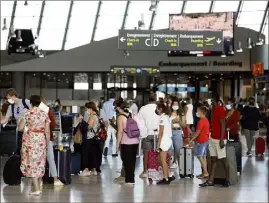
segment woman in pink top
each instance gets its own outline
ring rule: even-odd
[[[125,172],[125,184],[134,185],[135,181],[135,176],[134,172],[135,172],[136,159],[136,155],[139,143],[139,138],[129,138],[125,132],[127,120],[128,116],[131,116],[128,110],[128,109],[125,108],[126,106],[124,102],[119,102],[117,105],[116,110],[118,114],[117,121],[117,151],[118,153],[120,147],[121,149],[121,155]]]

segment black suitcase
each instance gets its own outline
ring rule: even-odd
[[[21,141],[18,138],[16,132],[16,126],[8,126],[8,125],[3,128],[4,127],[1,127],[0,134],[0,154],[3,155],[11,155],[16,153],[21,149],[18,149],[18,141],[21,145]]]
[[[45,169],[45,173],[43,177],[43,183],[47,183],[50,184],[54,183],[54,179],[51,175],[49,165],[47,161],[46,162]]]
[[[73,153],[72,155],[71,162],[71,173],[75,175],[77,175],[81,170],[81,154],[77,153]]]
[[[239,172],[241,176],[242,170],[242,145],[240,141],[229,141],[231,140],[227,141],[227,146],[233,146],[235,150],[236,157],[237,167],[237,172]]]
[[[54,154],[54,156],[56,164],[57,169],[58,177],[61,182],[65,184],[71,184],[71,151],[70,147],[63,147],[63,149],[55,149]]]
[[[18,155],[14,155],[10,157],[6,163],[3,170],[3,177],[5,184],[12,185],[20,185],[21,183],[21,177],[23,176],[20,169],[21,161],[21,157]]]

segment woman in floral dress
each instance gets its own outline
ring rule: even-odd
[[[41,182],[45,172],[46,154],[47,150],[46,144],[46,140],[50,140],[50,121],[47,114],[38,107],[41,103],[40,96],[34,95],[30,97],[30,101],[32,108],[25,113],[19,124],[19,130],[24,132],[22,140],[21,157],[21,164],[20,168],[24,176],[32,179],[33,190],[31,191],[30,195],[41,195]]]

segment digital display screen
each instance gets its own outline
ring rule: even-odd
[[[208,92],[208,88],[206,87],[200,87],[200,91],[201,93],[205,93]]]
[[[131,67],[125,66],[112,66],[111,68],[111,72],[112,74],[123,75],[159,75],[160,73],[160,71],[158,67],[139,67],[129,66]]]
[[[217,32],[221,31],[223,34],[223,39],[216,38],[212,37],[204,40],[203,43],[206,44],[212,44],[212,41],[218,41],[223,40],[223,49],[226,55],[234,55],[234,47],[233,43],[234,33],[234,19],[235,13],[231,12],[227,12],[223,13],[213,13],[207,14],[203,13],[193,14],[169,14],[169,30],[188,31],[213,31]],[[177,54],[180,56],[181,53],[186,56],[187,55],[197,55],[196,50],[185,51],[184,50],[180,51],[171,51],[168,55],[172,56]],[[205,50],[199,53],[203,54],[204,56],[209,55],[213,55],[218,54],[213,51],[208,51],[205,46]],[[198,43],[202,46],[202,42]],[[222,52],[218,53],[222,54]]]
[[[195,87],[187,87],[187,92],[195,92]]]

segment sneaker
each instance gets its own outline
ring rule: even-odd
[[[90,172],[88,170],[87,172],[85,171],[82,172],[81,170],[80,173],[78,175],[82,177],[85,177],[90,176]]]
[[[247,156],[250,157],[252,156],[252,153],[251,152],[247,152]]]
[[[118,154],[112,154],[112,157],[118,157]]]
[[[157,185],[169,185],[170,183],[169,178],[168,180],[164,179],[162,180],[158,182],[157,181]]]
[[[143,179],[146,178],[147,178],[147,173],[144,173],[142,172],[139,177]]]
[[[90,171],[89,174],[89,176],[97,176],[98,175],[97,171]]]
[[[222,186],[223,187],[224,187],[228,188],[230,185],[230,183],[227,179]]]
[[[104,150],[103,156],[104,155],[106,158],[108,153],[108,148],[106,147]]]
[[[168,181],[171,182],[175,180],[176,179],[174,175],[173,175],[169,177],[168,176]]]
[[[43,193],[40,191],[36,191],[34,192],[30,192],[29,195],[35,196],[39,196]]]
[[[125,177],[120,176],[114,179],[114,183],[120,183],[120,184],[125,182]]]
[[[55,182],[54,180],[54,186],[63,186],[64,185],[60,180],[56,180]]]
[[[201,187],[207,187],[214,186],[214,184],[207,181],[201,184],[198,185]]]
[[[178,165],[177,163],[173,163],[170,167],[171,169],[175,169],[179,166]]]

